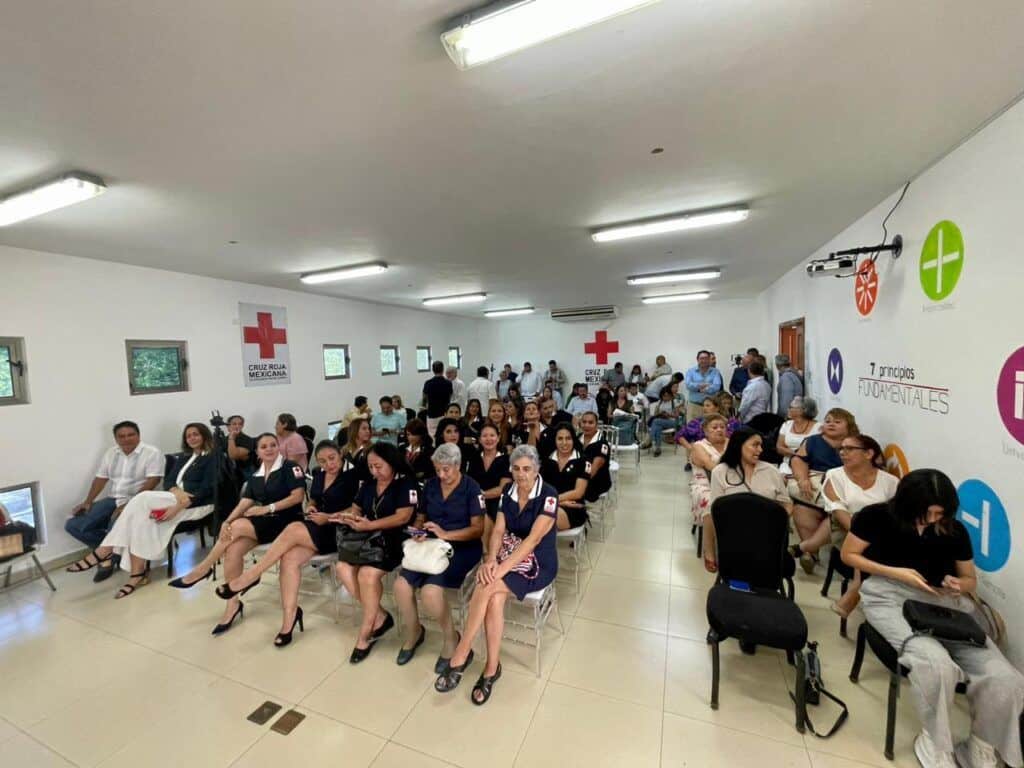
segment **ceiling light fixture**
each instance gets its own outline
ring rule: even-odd
[[[692,293],[685,293],[645,297],[641,299],[644,304],[654,304],[695,301],[707,300],[710,296],[710,292],[696,292]]]
[[[524,308],[497,310],[491,310],[484,313],[486,317],[502,317],[522,315],[530,314],[535,311],[534,307],[524,307]]]
[[[422,300],[423,306],[438,306],[442,305],[471,303],[483,301],[487,298],[487,293],[473,293],[469,294],[463,294],[450,296],[429,298]]]
[[[659,0],[502,0],[460,17],[440,36],[446,52],[460,70],[465,70],[614,17],[654,3]]]
[[[668,217],[619,225],[597,229],[592,232],[592,239],[596,242],[609,242],[638,237],[661,234],[691,229],[739,222],[748,218],[749,210],[745,205],[727,208],[679,214]]]
[[[317,284],[369,276],[382,273],[388,270],[388,264],[381,262],[375,262],[323,270],[302,274],[299,279],[306,284]]]
[[[95,197],[107,190],[104,183],[100,178],[77,172],[71,172],[57,179],[12,195],[0,200],[0,226],[5,226],[53,211]]]
[[[718,279],[721,274],[721,269],[710,269],[681,271],[631,276],[627,278],[627,284],[631,286],[704,280]]]

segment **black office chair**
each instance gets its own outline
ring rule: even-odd
[[[841,578],[840,585],[840,596],[845,595],[855,574],[854,569],[843,562],[841,558],[841,547],[833,546],[830,555],[826,574],[821,591],[822,597],[827,597],[834,575],[838,573]],[[845,638],[847,634],[847,619],[840,617],[840,635]]]
[[[311,461],[314,455],[314,450],[316,434],[316,429],[309,425],[302,425],[297,427],[296,431],[303,439],[307,447],[307,455]]]
[[[886,729],[884,751],[885,757],[890,760],[894,760],[894,741],[897,703],[900,689],[900,678],[909,674],[909,669],[899,664],[897,652],[874,627],[866,621],[859,626],[857,635],[855,655],[849,678],[854,683],[858,683],[865,652],[865,645],[870,646],[874,654],[890,673]],[[967,687],[963,682],[956,685],[956,693],[966,693]]]
[[[219,533],[220,525],[223,520],[238,503],[239,489],[233,464],[224,453],[219,453],[220,462],[216,496],[212,511],[201,518],[182,522],[177,525],[168,544],[167,557],[167,578],[174,578],[174,558],[180,546],[176,540],[179,535],[199,534],[201,548],[206,549],[206,533],[209,532],[214,541]],[[167,454],[165,458],[165,476],[170,472],[174,462],[181,454]],[[215,569],[213,578],[217,578]]]
[[[721,497],[712,504],[711,515],[717,534],[718,578],[708,595],[706,611],[710,627],[707,639],[712,648],[712,680],[711,709],[718,709],[719,699],[720,658],[719,645],[724,639],[735,638],[742,643],[768,646],[786,651],[788,661],[796,667],[795,719],[798,732],[804,733],[805,704],[804,697],[805,666],[802,650],[806,644],[808,631],[805,617],[792,599],[792,580],[788,594],[786,588],[785,563],[793,561],[784,550],[788,540],[788,516],[780,504],[755,494],[743,493]],[[745,584],[751,591],[739,591],[737,583]]]
[[[784,458],[776,450],[776,445],[780,428],[785,420],[774,413],[766,412],[754,417],[747,426],[760,433],[763,439],[763,448],[760,460],[779,466]]]

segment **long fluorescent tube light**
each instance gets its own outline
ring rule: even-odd
[[[632,276],[627,278],[627,285],[642,285],[704,280],[716,279],[720,277],[721,273],[720,269],[707,269],[705,270],[697,270],[670,272],[654,274]]]
[[[300,280],[306,284],[317,284],[369,276],[382,273],[388,270],[388,264],[381,262],[375,262],[339,268],[322,270],[301,275]]]
[[[530,314],[535,311],[534,307],[524,307],[524,308],[497,310],[491,310],[484,313],[486,317],[502,317],[522,315]]]
[[[65,175],[58,179],[10,196],[0,200],[0,226],[5,226],[53,211],[98,196],[106,190],[105,184],[99,178],[76,172]]]
[[[602,228],[594,231],[591,238],[596,242],[611,242],[631,238],[661,234],[703,227],[739,222],[748,218],[749,210],[746,206],[740,206],[717,210],[688,213],[647,221]]]
[[[460,70],[465,70],[614,17],[654,3],[659,0],[507,0],[493,3],[477,11],[460,17],[455,24],[440,36],[447,53]]]
[[[709,299],[710,292],[695,292],[691,293],[674,294],[645,297],[641,299],[644,304],[656,304],[678,302],[699,301]]]
[[[437,297],[425,299],[421,302],[426,306],[438,306],[442,305],[471,303],[483,301],[487,298],[487,293],[472,293],[470,294],[465,294],[442,297]]]

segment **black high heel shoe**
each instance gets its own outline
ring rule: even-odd
[[[278,633],[274,641],[275,647],[283,647],[289,645],[292,640],[292,636],[297,624],[300,632],[304,632],[303,617],[302,607],[298,605],[291,629],[286,633]]]
[[[214,569],[212,566],[206,573],[195,581],[190,583],[186,583],[183,577],[180,577],[168,582],[168,586],[180,589],[188,589],[196,585],[201,582],[211,578],[214,573]]]
[[[229,582],[226,582],[216,588],[215,592],[220,599],[229,600],[236,596],[240,597],[259,584],[262,577],[258,577],[253,583],[238,591],[236,591],[230,588]]]
[[[243,618],[244,606],[240,601],[238,608],[229,621],[225,623],[217,624],[212,631],[211,634],[215,636],[221,635],[231,629],[236,618],[240,620]]]

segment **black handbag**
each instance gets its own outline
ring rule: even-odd
[[[345,525],[340,525],[337,530],[336,539],[339,561],[354,565],[380,565],[386,560],[386,541],[382,531],[356,531]],[[381,499],[377,499],[374,503],[368,519],[377,520],[377,512]]]
[[[927,635],[942,640],[965,643],[979,647],[986,646],[986,634],[970,614],[943,606],[915,600],[906,600],[903,606],[904,617],[916,635]]]

